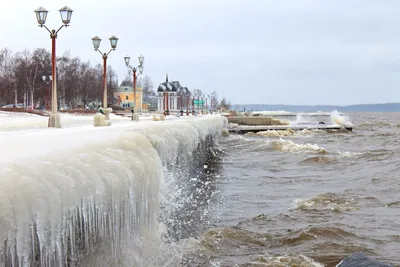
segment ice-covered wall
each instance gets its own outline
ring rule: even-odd
[[[0,163],[0,242],[0,260],[0,264],[7,266],[90,266],[90,255],[102,251],[112,255],[113,260],[121,260],[126,253],[134,254],[139,258],[146,246],[146,242],[150,243],[159,239],[159,197],[163,187],[165,174],[177,172],[188,173],[202,166],[210,153],[210,147],[220,138],[222,129],[227,123],[226,118],[219,116],[207,116],[170,121],[134,123],[99,128],[89,127],[80,127],[65,129],[40,129],[29,131],[2,133],[0,137],[1,152]],[[117,262],[115,266],[123,266]]]

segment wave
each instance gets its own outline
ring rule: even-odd
[[[348,211],[356,209],[355,204],[354,198],[348,198],[343,195],[334,193],[324,193],[309,199],[303,200],[299,199],[295,201],[295,208],[304,211],[326,211],[326,210],[330,211],[339,212]]]
[[[338,157],[339,159],[344,158],[351,158],[364,160],[369,161],[381,161],[393,156],[395,153],[394,151],[383,149],[379,149],[377,150],[371,150],[363,152],[338,152]]]
[[[255,136],[272,137],[279,137],[294,136],[295,132],[291,129],[286,129],[288,130],[274,130],[262,131],[255,133],[250,132],[245,134],[245,135],[250,136]]]
[[[273,149],[284,152],[299,153],[303,152],[308,153],[313,153],[324,154],[328,152],[323,148],[322,148],[315,144],[309,144],[311,143],[303,144],[297,144],[290,140],[286,140],[281,139],[272,141],[272,143]]]
[[[256,267],[258,264],[262,264],[262,266],[273,267],[285,267],[290,266],[313,267],[323,267],[325,266],[315,261],[308,257],[301,254],[298,255],[294,254],[296,255],[278,256],[258,256],[249,262],[249,264],[254,264]]]
[[[347,137],[348,136],[351,136],[351,132],[345,128],[342,128],[338,129],[328,129],[324,132],[332,134],[336,133],[340,134],[345,133]]]
[[[377,121],[375,122],[367,122],[358,124],[357,127],[361,128],[364,127],[387,127],[385,126],[394,127],[398,127],[397,125],[389,122],[381,121]]]
[[[184,266],[204,266],[211,261],[216,266],[305,266],[309,267],[324,266],[334,266],[347,256],[355,252],[361,251],[373,255],[373,251],[364,245],[352,245],[355,240],[364,241],[364,238],[350,232],[334,227],[329,227],[311,226],[303,228],[291,230],[275,232],[280,227],[274,227],[275,220],[279,226],[279,219],[275,219],[271,216],[259,215],[251,221],[260,227],[262,226],[263,231],[256,232],[243,229],[246,224],[242,223],[236,226],[226,227],[221,227],[208,230],[200,239],[196,249],[185,254],[183,261]],[[295,228],[301,225],[294,225]],[[231,255],[234,250],[234,256]]]
[[[274,130],[262,131],[254,133],[250,132],[245,134],[245,136],[269,137],[306,137],[314,135],[318,133],[322,133],[326,131],[318,130],[310,130],[306,129],[299,131],[294,131],[293,129],[289,128],[286,130]]]
[[[400,201],[394,201],[396,202],[392,202],[385,205],[387,207],[395,208],[399,208],[400,206]]]
[[[227,150],[231,151],[232,149],[236,154],[238,150],[242,153],[248,152],[261,151],[265,151],[265,150],[270,148],[270,143],[260,138],[247,138],[252,136],[248,135],[231,135],[227,138],[224,138],[223,141],[224,146]]]
[[[304,160],[300,162],[301,164],[314,163],[323,163],[327,164],[332,163],[338,163],[338,160],[334,158],[330,157],[322,157],[319,156],[315,157],[311,157]]]

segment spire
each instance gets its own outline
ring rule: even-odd
[[[168,73],[166,73],[166,82],[168,82]]]

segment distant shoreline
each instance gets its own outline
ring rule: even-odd
[[[280,105],[258,104],[232,104],[232,109],[238,111],[244,111],[242,110],[250,111],[254,110],[255,111],[276,111],[299,112],[331,112],[335,110],[339,112],[400,112],[400,103],[385,103],[383,104],[360,104],[343,106],[327,105]]]

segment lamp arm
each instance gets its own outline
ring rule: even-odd
[[[127,66],[129,73],[133,73],[134,70],[137,70],[137,67],[132,67],[131,65],[127,65]]]
[[[70,26],[65,24],[64,24],[62,25],[61,25],[57,31],[55,32],[56,36],[58,32],[64,27]]]
[[[46,25],[42,24],[41,25],[37,25],[42,28],[43,26],[50,34],[51,36],[52,34],[52,32]]]
[[[106,53],[107,56],[114,50],[116,49],[111,48],[107,54]]]
[[[104,55],[101,51],[100,49],[95,49],[95,51],[98,51],[103,57]]]

